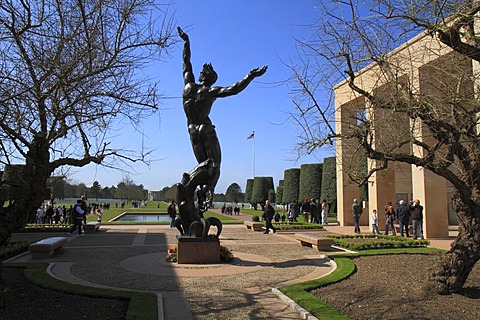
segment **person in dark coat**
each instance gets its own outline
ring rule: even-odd
[[[411,212],[411,216],[413,227],[413,236],[415,240],[420,235],[422,240],[424,239],[423,228],[423,206],[420,205],[420,201],[421,200],[417,199],[410,205],[409,209]]]
[[[409,226],[410,212],[404,200],[399,200],[399,205],[396,210],[396,213],[399,224],[400,233],[403,238],[404,235],[404,229],[407,239],[409,236]]]
[[[362,233],[361,232],[359,224],[359,220],[361,215],[362,215],[363,211],[362,205],[359,204],[357,199],[354,199],[353,202],[352,207],[352,211],[354,222],[354,232],[358,234]]]
[[[267,234],[268,234],[270,229],[272,229],[274,233],[276,232],[276,228],[273,226],[272,221],[272,220],[275,214],[275,210],[274,209],[271,205],[269,200],[266,200],[264,210],[264,216],[266,223],[266,229],[264,233]]]
[[[311,208],[310,201],[308,198],[305,198],[303,203],[302,204],[301,208],[303,213],[305,222],[309,222],[309,216],[311,212]]]
[[[176,210],[176,206],[175,201],[172,200],[170,205],[168,206],[167,211],[168,214],[171,219],[170,224],[170,228],[172,228],[175,226],[174,222],[176,218],[177,213]]]

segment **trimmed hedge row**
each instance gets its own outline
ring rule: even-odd
[[[431,243],[427,240],[416,240],[408,238],[397,236],[375,235],[325,235],[328,237],[333,239],[335,245],[348,249],[357,251],[373,249],[405,248],[415,248],[426,247]],[[365,241],[360,243],[356,242],[348,241],[353,239],[365,239]]]
[[[300,168],[291,168],[293,169],[288,169],[284,171],[284,177],[283,194],[282,199],[284,203],[289,203],[293,200],[298,201],[299,197],[300,174]]]
[[[28,224],[22,229],[18,231],[21,232],[27,233],[32,232],[59,232],[63,233],[68,232],[70,231],[71,225],[46,224],[39,225],[35,224]]]
[[[329,157],[323,159],[322,181],[321,186],[321,190],[320,203],[325,199],[330,204],[330,208],[329,213],[337,213],[337,197],[336,174],[336,157]]]
[[[30,242],[26,241],[21,241],[17,242],[9,243],[0,248],[0,261],[2,261],[26,251]]]
[[[305,164],[301,165],[300,170],[299,193],[299,201],[303,201],[304,198],[311,199],[319,199],[321,192],[322,174],[323,164],[319,163],[315,163],[313,164]]]

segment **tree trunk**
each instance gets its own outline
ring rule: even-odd
[[[12,233],[26,225],[36,215],[36,210],[42,203],[45,199],[46,193],[46,183],[53,170],[50,165],[48,141],[40,136],[35,138],[31,148],[28,152],[26,159],[26,163],[22,170],[21,177],[18,177],[18,184],[13,186],[13,201],[6,207],[0,207],[0,247],[3,247],[10,238]],[[4,307],[4,283],[0,280],[0,307]],[[2,277],[2,270],[0,264],[0,278]]]
[[[479,219],[476,213],[476,206],[473,206],[465,212],[458,213],[459,221],[459,225],[458,236],[452,244],[450,250],[444,255],[436,269],[432,274],[435,285],[435,289],[441,294],[450,294],[460,291],[463,287],[470,273],[477,262],[480,258],[480,228]]]

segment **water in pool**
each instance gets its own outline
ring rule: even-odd
[[[167,215],[149,214],[125,214],[113,220],[113,221],[118,222],[170,222],[171,218]]]

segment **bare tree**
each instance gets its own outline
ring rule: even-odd
[[[303,129],[303,135],[298,147],[310,153],[319,147],[339,141],[356,141],[358,156],[370,158],[372,165],[366,174],[356,175],[353,169],[349,175],[360,184],[365,183],[372,174],[399,162],[425,168],[447,180],[453,188],[452,206],[459,218],[459,234],[431,277],[439,293],[451,293],[461,289],[474,265],[480,258],[480,142],[478,129],[480,106],[478,99],[478,76],[471,66],[480,61],[480,44],[478,40],[478,16],[480,4],[477,0],[455,1],[347,0],[318,3],[324,14],[314,28],[312,38],[299,42],[300,62],[292,67],[296,82],[294,89],[296,111],[293,116]],[[333,88],[341,82],[348,85],[351,91],[365,107],[364,112],[352,113],[345,126],[349,127],[340,134],[334,127]],[[438,51],[450,53],[438,55],[436,63],[427,65],[429,77],[424,80],[425,86],[420,90],[411,71],[415,63],[427,54],[434,54]],[[424,42],[436,45],[435,51],[427,45],[417,52],[410,53],[407,59],[399,59],[394,49],[418,35],[430,40]],[[370,79],[368,85],[362,75],[369,71]],[[375,110],[375,118],[368,115],[369,110]],[[352,161],[353,167],[358,161]]]
[[[54,1],[5,0],[0,2],[0,165],[5,167],[4,182],[8,188],[19,187],[19,191],[7,207],[0,209],[0,245],[4,244],[13,230],[24,225],[34,216],[35,209],[45,200],[47,178],[56,170],[66,166],[81,167],[91,163],[110,165],[109,159],[122,159],[128,161],[142,161],[146,153],[118,149],[112,146],[108,133],[114,127],[129,121],[135,129],[143,118],[156,111],[161,98],[157,86],[143,71],[147,65],[164,57],[174,41],[172,34],[174,22],[167,6],[157,6],[153,0],[76,0]],[[18,163],[22,164],[20,175],[14,177],[7,173]],[[5,199],[0,199],[2,208]]]

